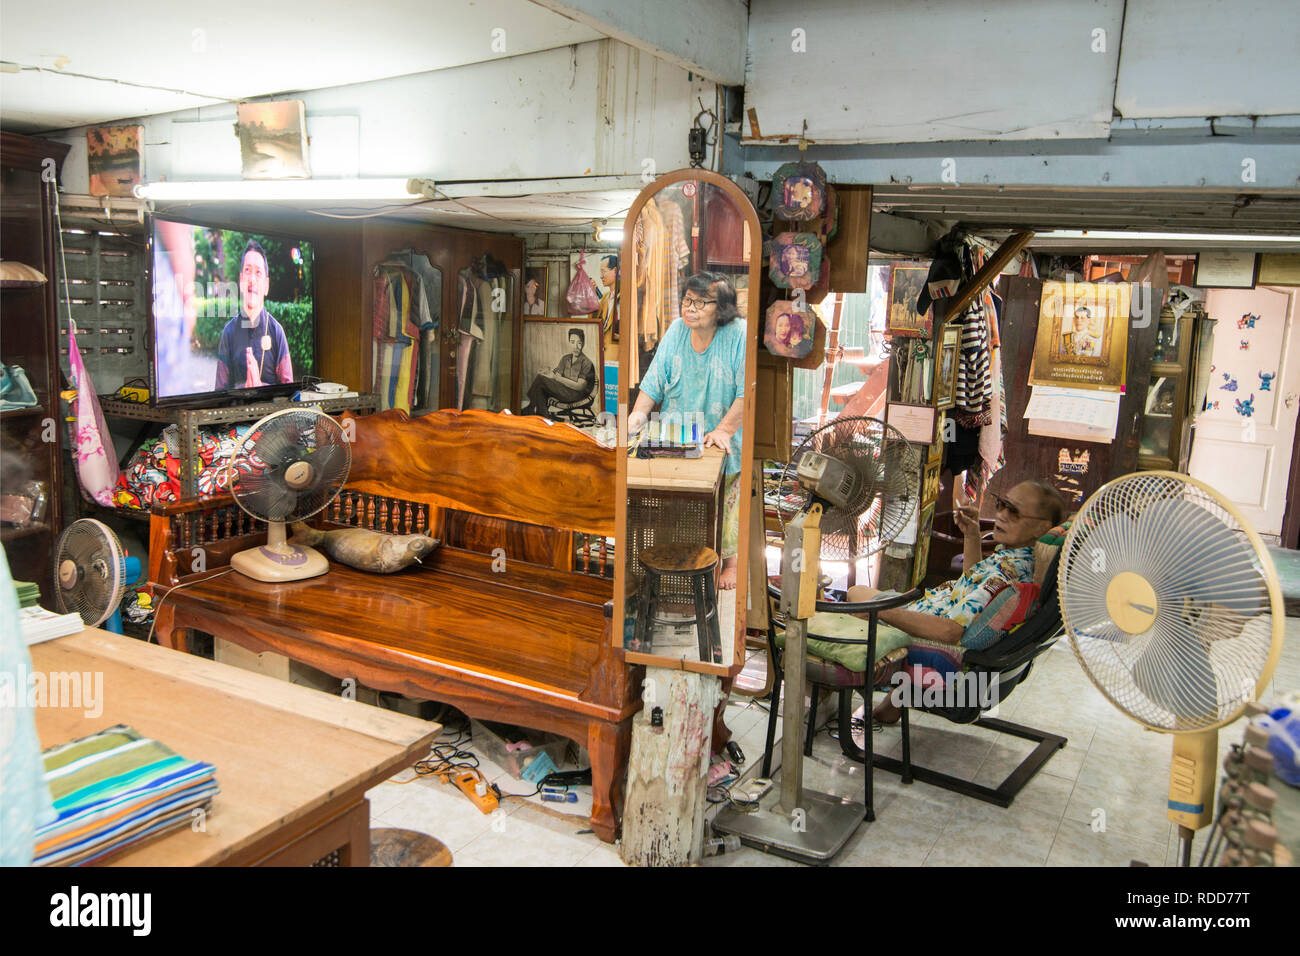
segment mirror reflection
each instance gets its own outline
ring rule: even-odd
[[[743,582],[738,581],[738,558],[741,548],[741,479],[743,467],[750,234],[743,211],[724,190],[708,182],[686,181],[665,186],[641,209],[630,240],[631,301],[622,303],[621,334],[632,337],[626,352],[628,393],[628,503],[624,645],[629,650],[726,666],[733,661]]]

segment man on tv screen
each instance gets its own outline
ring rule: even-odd
[[[264,301],[269,289],[269,267],[265,252],[258,242],[250,239],[243,252],[239,280],[242,311],[228,322],[220,338],[214,389],[218,390],[260,387],[266,385],[290,383],[294,381],[287,339],[281,324],[264,309]]]

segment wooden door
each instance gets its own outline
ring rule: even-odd
[[[1261,286],[1253,290],[1211,290],[1207,296],[1207,313],[1216,321],[1211,378],[1207,398],[1208,408],[1196,418],[1189,474],[1213,486],[1235,503],[1261,535],[1280,536],[1287,495],[1288,477],[1300,395],[1300,356],[1297,352],[1297,290]]]

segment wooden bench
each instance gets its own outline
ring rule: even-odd
[[[365,573],[333,561],[327,575],[299,582],[267,585],[226,569],[231,554],[265,541],[265,525],[250,519],[229,497],[156,506],[151,519],[150,578],[158,598],[156,631],[161,644],[188,650],[188,629],[202,630],[256,652],[271,651],[367,687],[450,703],[471,716],[550,731],[584,744],[591,756],[593,793],[592,828],[606,843],[615,840],[633,714],[640,707],[638,668],[629,668],[612,639],[612,555],[605,554],[605,540],[614,535],[615,453],[575,429],[531,417],[445,410],[411,420],[399,410],[358,418],[346,412],[340,420],[353,433],[351,474],[342,494],[313,521],[323,527],[356,526],[403,534],[429,529],[444,543],[420,565],[391,575]]]

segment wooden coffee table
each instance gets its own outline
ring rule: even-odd
[[[38,707],[35,720],[43,749],[123,723],[158,740],[185,757],[214,764],[219,791],[199,830],[185,827],[103,860],[104,866],[288,865],[327,864],[368,866],[370,857],[368,789],[424,757],[442,726],[97,629],[83,632],[31,647],[34,672],[102,674],[102,714],[87,718],[84,707]]]

